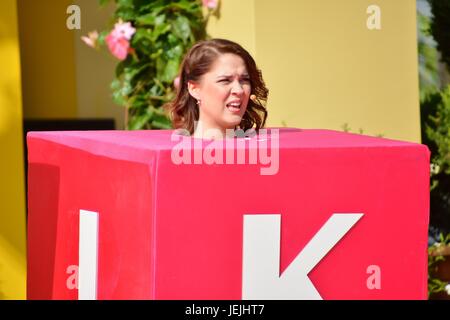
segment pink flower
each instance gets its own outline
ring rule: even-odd
[[[120,60],[125,60],[130,50],[130,44],[128,40],[124,37],[116,37],[112,31],[105,39],[109,49],[112,54],[113,55]]]
[[[178,76],[174,79],[173,83],[174,87],[178,90],[180,85],[180,76]]]
[[[130,47],[130,43],[129,41],[133,35],[137,31],[132,26],[130,22],[125,23],[120,19],[118,23],[116,23],[114,28],[108,35],[105,39],[109,49],[112,54],[116,57],[121,60],[125,60],[128,54],[134,50]]]
[[[209,9],[213,9],[217,8],[218,4],[218,1],[220,0],[202,0],[202,2],[203,6],[208,8]]]
[[[130,40],[136,31],[136,29],[132,27],[131,23],[129,22],[124,23],[120,18],[119,22],[115,24],[115,26],[112,32],[116,38],[122,38],[122,37],[128,40]]]
[[[88,36],[82,36],[81,39],[87,45],[90,47],[95,48],[97,47],[97,43],[98,37],[99,36],[97,31],[93,31],[88,33]]]

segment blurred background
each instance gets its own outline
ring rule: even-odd
[[[275,2],[267,0],[180,0],[176,1],[156,0],[1,0],[0,6],[0,146],[2,153],[0,165],[0,299],[26,299],[26,159],[25,136],[29,130],[121,130],[170,128],[170,122],[161,110],[161,105],[174,97],[179,63],[187,50],[196,41],[207,38],[226,38],[241,44],[254,56],[270,91],[267,107],[269,112],[268,126],[330,129],[427,144],[432,153],[430,184],[429,283],[430,299],[447,299],[449,290],[450,194],[450,0],[280,0]],[[132,39],[127,39],[126,57],[110,36],[120,18],[123,23],[131,22],[134,28]],[[408,237],[398,229],[399,243]]]

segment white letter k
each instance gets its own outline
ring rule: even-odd
[[[242,299],[257,300],[293,299],[297,300],[304,299],[322,299],[319,293],[307,275],[364,214],[358,213],[334,213],[280,276],[280,237],[281,215],[275,214],[244,215],[243,252],[243,266]]]

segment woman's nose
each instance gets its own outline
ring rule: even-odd
[[[238,94],[242,94],[243,92],[243,88],[242,84],[238,81],[234,81],[233,84],[232,89],[232,93]]]

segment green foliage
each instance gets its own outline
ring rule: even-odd
[[[189,48],[196,42],[206,38],[206,21],[203,16],[201,0],[114,0],[116,8],[114,16],[114,23],[120,19],[126,22],[131,22],[136,31],[130,42],[132,53],[128,55],[126,59],[118,63],[116,70],[116,77],[111,85],[114,102],[126,108],[126,129],[165,129],[171,127],[171,123],[162,110],[161,106],[175,97],[175,90],[172,82],[177,75],[182,58]],[[98,44],[105,44],[105,38],[109,31],[100,32]],[[100,5],[107,5],[111,0],[99,0]]]
[[[430,5],[433,18],[430,25],[430,31],[433,37],[437,43],[437,48],[440,52],[442,56],[442,60],[446,65],[448,70],[450,71],[450,1],[446,0],[428,0]]]
[[[450,2],[439,0],[427,0],[430,5],[432,15],[430,20],[418,13],[419,31],[419,52],[420,70],[427,70],[420,74],[420,94],[421,130],[422,143],[428,146],[431,152],[430,211],[430,225],[444,232],[450,232],[450,137],[450,88],[440,81],[438,75],[438,61],[439,53],[434,49],[436,42],[444,62],[449,63],[449,50],[450,40],[449,36],[450,24]],[[423,74],[428,74],[428,77],[423,77]]]
[[[428,248],[428,292],[429,298],[433,293],[437,293],[446,291],[446,287],[449,283],[440,279],[436,276],[437,270],[439,263],[445,260],[443,253],[450,245],[450,234],[447,234],[445,237],[441,232],[439,241],[435,243]]]
[[[431,152],[431,161],[430,220],[430,227],[447,232],[450,231],[450,87],[433,80],[427,83],[421,79],[421,130],[422,142],[428,146]],[[419,21],[422,25],[423,37],[429,37],[422,42],[429,44],[432,36],[437,44],[437,48],[440,52],[442,60],[450,71],[450,1],[428,0],[432,15],[431,20],[424,22],[419,16]],[[449,249],[450,241],[450,234],[445,237],[441,233],[439,241],[428,249],[428,285],[429,295],[445,291],[448,283],[438,278],[437,271],[438,265],[446,258],[438,252],[445,248]],[[419,36],[419,50],[420,62],[432,75],[431,79],[437,79],[438,75],[437,68],[438,54],[434,52],[433,46],[425,47],[421,46]]]
[[[440,87],[440,80],[438,76],[438,53],[435,47],[435,43],[431,37],[430,30],[430,19],[419,12],[417,12],[418,24],[418,43],[419,67],[420,100],[423,100],[427,92],[434,90]]]
[[[422,104],[423,113],[426,119],[425,122],[425,139],[432,148],[434,152],[433,155],[433,163],[439,166],[440,171],[450,174],[450,84],[441,91],[437,91],[427,94]]]
[[[344,123],[341,127],[344,132],[351,133],[351,129],[352,130],[348,124],[349,123]],[[359,128],[357,133],[362,135],[363,133],[364,135],[364,130],[361,128]],[[383,134],[376,134],[375,137],[379,137],[381,138],[385,135]]]
[[[431,152],[431,160],[432,164],[431,177],[430,208],[430,224],[446,232],[450,231],[450,85],[449,85],[441,91],[437,90],[428,92],[421,102],[421,115],[422,123],[421,127],[422,133],[422,142],[428,146]]]

